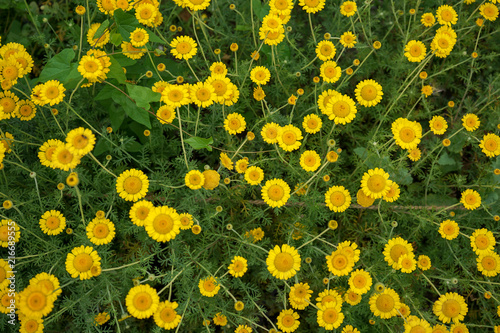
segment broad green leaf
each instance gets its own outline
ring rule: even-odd
[[[72,89],[76,88],[77,84],[81,81],[83,77],[82,76],[78,70],[78,63],[72,63],[70,67],[71,69],[67,76],[64,80],[61,81],[66,89]]]
[[[99,92],[94,98],[94,100],[98,101],[112,98],[113,93],[117,90],[111,86],[107,85],[105,85]]]
[[[45,82],[49,80],[56,80],[64,82],[66,78],[70,73],[73,68],[71,66],[71,62],[75,56],[75,52],[70,48],[65,49],[50,59],[44,67],[39,77],[39,82]]]
[[[108,27],[109,27],[109,21],[107,18],[106,20],[102,22],[98,29],[96,31],[94,35],[94,36],[99,37],[103,35]]]
[[[121,65],[111,56],[110,57],[110,63],[111,61],[110,71],[107,76],[110,78],[114,78],[120,83],[125,83],[126,79],[126,76]]]
[[[109,116],[111,124],[111,126],[113,130],[118,130],[123,122],[125,118],[125,111],[120,108],[109,108]]]
[[[456,161],[445,152],[440,156],[440,157],[437,162],[440,165],[455,165],[456,163]]]
[[[164,44],[165,42],[153,32],[140,24],[135,16],[129,13],[125,13],[120,9],[114,11],[114,16],[118,29],[118,31],[121,35],[124,41],[130,41],[130,33],[134,31],[137,28],[141,28],[146,30],[149,35],[150,42],[162,43]]]
[[[160,101],[161,95],[160,93],[154,92],[149,88],[135,85],[127,84],[127,90],[130,96],[135,102],[138,106],[148,110],[150,109],[150,102],[156,102]]]
[[[195,149],[201,149],[205,148],[210,151],[212,151],[212,147],[209,145],[213,144],[213,138],[211,137],[207,139],[198,137],[191,137],[183,141],[189,144],[189,145]]]
[[[354,151],[359,158],[363,160],[367,158],[368,156],[368,150],[366,148],[362,147],[357,147],[359,148],[355,148]]]
[[[112,96],[113,101],[123,108],[128,116],[137,122],[151,128],[150,118],[149,117],[149,113],[143,109],[139,108],[135,103],[122,93],[117,90]]]
[[[252,0],[253,13],[261,20],[267,15],[267,11],[268,11],[263,5],[261,1],[262,0]]]
[[[120,46],[123,40],[122,36],[118,33],[112,33],[110,37],[111,43],[116,46]]]
[[[104,139],[100,138],[97,142],[94,149],[93,149],[92,153],[94,156],[98,156],[106,152],[110,152],[111,151],[111,147],[108,141]]]

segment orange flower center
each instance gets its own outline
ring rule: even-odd
[[[95,237],[100,239],[105,238],[109,235],[110,231],[108,226],[107,225],[103,223],[98,223],[94,228],[93,232]]]
[[[332,108],[333,112],[337,117],[344,118],[350,114],[350,106],[347,102],[343,101],[337,101],[333,106]]]
[[[148,207],[139,207],[136,211],[136,217],[141,220],[145,220],[148,217],[150,210]]]
[[[56,229],[60,226],[60,222],[61,222],[59,218],[54,216],[50,216],[46,221],[46,226],[48,229],[52,229],[52,230]]]
[[[86,272],[91,268],[93,264],[93,260],[90,254],[86,253],[81,253],[77,255],[76,255],[73,261],[74,268],[79,272]]]
[[[408,143],[412,142],[415,139],[416,135],[415,131],[411,128],[407,127],[405,127],[401,129],[399,133],[400,134],[400,138],[403,142]]]
[[[475,242],[474,240],[476,247],[480,250],[484,250],[488,248],[490,244],[490,242],[489,238],[485,235],[479,235],[475,238]]]
[[[268,188],[268,195],[271,200],[276,201],[280,201],[284,196],[284,190],[280,185],[274,184]]]
[[[142,188],[142,182],[140,178],[136,176],[128,176],[123,183],[123,187],[125,191],[129,194],[136,194],[140,192]]]
[[[383,294],[378,297],[376,301],[376,305],[377,309],[381,312],[389,312],[393,310],[395,305],[395,301],[391,295],[385,294]]]
[[[153,223],[153,227],[155,231],[161,234],[166,234],[170,232],[173,228],[174,224],[174,222],[171,216],[166,214],[160,214],[154,218]]]
[[[208,101],[210,100],[211,96],[211,92],[206,88],[201,88],[196,92],[196,96],[199,100],[203,102]]]
[[[405,255],[403,254],[408,254],[408,251],[406,247],[400,244],[397,244],[393,246],[390,251],[390,255],[393,261],[397,262],[400,256]]]
[[[335,191],[337,192],[333,192],[330,196],[330,200],[333,205],[338,207],[342,206],[346,202],[346,198],[344,193],[339,191]]]
[[[282,318],[282,325],[286,327],[292,327],[295,323],[295,319],[292,315],[288,314]]]
[[[332,324],[336,322],[338,318],[338,312],[333,308],[329,308],[323,311],[323,320],[328,324]]]
[[[453,318],[459,315],[461,311],[461,307],[460,304],[457,300],[453,299],[450,299],[443,302],[442,307],[442,311],[445,316],[451,318]]]
[[[367,85],[365,85],[361,90],[361,97],[365,100],[370,101],[374,100],[377,96],[377,90],[373,85],[369,84]]]
[[[38,311],[43,310],[47,303],[47,297],[43,292],[39,291],[36,291],[31,293],[27,296],[27,300],[26,303],[28,308],[32,311]]]
[[[324,74],[328,79],[335,77],[337,75],[337,71],[336,67],[332,66],[327,66],[324,70]]]
[[[167,323],[173,322],[175,320],[177,313],[171,308],[167,308],[169,307],[165,308],[161,311],[160,316],[161,320]]]
[[[283,143],[286,145],[292,145],[296,143],[297,139],[297,138],[296,134],[292,131],[285,131],[282,136]]]
[[[141,292],[136,295],[135,296],[133,300],[133,304],[136,309],[140,311],[145,311],[149,309],[152,305],[153,304],[153,300],[150,294],[146,292]]]
[[[294,260],[291,254],[281,252],[276,255],[274,262],[274,264],[277,270],[281,272],[287,272],[293,268]]]
[[[186,54],[190,52],[192,49],[192,48],[191,44],[185,41],[181,41],[176,47],[176,49],[179,53],[184,54]]]

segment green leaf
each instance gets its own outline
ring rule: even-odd
[[[362,147],[357,147],[359,148],[355,148],[354,151],[359,158],[363,160],[365,160],[368,156],[368,150],[366,148]]]
[[[120,46],[123,40],[122,36],[118,33],[112,33],[110,37],[111,43],[116,46]]]
[[[79,63],[72,63],[70,67],[71,69],[67,76],[64,80],[61,81],[66,89],[72,89],[76,88],[77,84],[82,80],[82,76],[78,70]]]
[[[44,67],[39,77],[39,82],[45,82],[49,80],[57,80],[63,83],[72,70],[71,62],[75,56],[75,52],[70,48],[65,49],[50,59]]]
[[[252,5],[254,14],[258,17],[260,21],[267,15],[267,11],[265,7],[263,5],[261,1],[262,0],[252,0]]]
[[[134,100],[138,107],[141,107],[149,111],[151,102],[156,102],[160,101],[161,95],[160,93],[154,92],[149,88],[135,85],[127,84],[127,90],[130,96]]]
[[[440,156],[440,157],[437,162],[440,165],[455,165],[456,163],[456,161],[445,152]]]
[[[98,101],[107,99],[112,98],[113,93],[117,90],[111,86],[107,85],[105,85],[94,98],[95,101]]]
[[[109,21],[107,18],[106,20],[102,22],[98,29],[96,31],[94,35],[94,36],[99,37],[103,35],[108,27],[109,27]]]
[[[126,41],[130,41],[130,33],[134,31],[137,28],[141,28],[146,30],[149,35],[150,42],[162,43],[162,44],[166,43],[159,37],[155,33],[141,25],[139,23],[136,17],[132,14],[124,12],[120,9],[114,11],[115,22],[117,23],[118,31],[122,37]]]
[[[211,137],[207,139],[198,137],[191,137],[183,141],[189,144],[189,145],[195,149],[201,149],[205,148],[210,151],[212,151],[212,147],[209,145],[213,144],[213,138]]]
[[[126,76],[124,72],[122,67],[118,61],[111,56],[110,57],[111,66],[109,67],[110,71],[108,74],[109,79],[110,78],[114,78],[120,83],[125,83],[126,79]]]
[[[251,27],[246,25],[237,25],[235,29],[237,31],[247,31],[251,30]]]
[[[118,130],[123,122],[125,118],[125,112],[119,108],[110,108],[109,111],[109,116],[111,124],[111,126],[114,130]]]
[[[108,141],[102,138],[98,140],[96,145],[92,152],[95,155],[93,156],[98,156],[106,152],[111,152],[111,147]]]
[[[140,108],[132,101],[126,96],[122,92],[116,91],[112,96],[113,101],[118,104],[124,109],[126,114],[131,118],[137,122],[146,126],[150,129],[151,125],[149,116],[148,112]]]

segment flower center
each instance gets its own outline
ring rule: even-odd
[[[339,117],[342,118],[344,118],[350,114],[350,106],[347,102],[343,101],[339,101],[334,104],[332,109],[334,114]]]
[[[225,71],[223,66],[218,65],[214,68],[213,72],[216,74],[224,74],[224,70]]]
[[[408,127],[405,127],[400,130],[400,137],[403,142],[408,143],[412,142],[415,139],[416,135],[413,129]]]
[[[439,47],[443,49],[447,49],[449,45],[449,42],[444,38],[440,38],[438,41],[438,43]]]
[[[356,288],[360,289],[366,286],[367,281],[365,276],[361,275],[357,275],[353,280],[353,283]]]
[[[346,202],[346,198],[343,192],[337,191],[338,192],[333,192],[330,196],[330,200],[333,205],[338,207],[342,206]]]
[[[326,44],[327,45],[323,45],[320,50],[320,53],[325,56],[329,56],[332,52],[332,50],[331,46]]]
[[[89,141],[88,139],[85,135],[81,134],[74,137],[72,141],[73,146],[78,149],[82,149],[86,147]]]
[[[153,223],[153,227],[155,231],[161,234],[166,234],[170,232],[173,228],[174,224],[172,217],[166,214],[159,214],[159,215],[155,217]]]
[[[489,151],[496,151],[497,147],[498,149],[498,144],[496,140],[492,139],[489,139],[488,141],[487,139],[484,145],[485,149]]]
[[[272,29],[275,29],[279,27],[279,24],[277,20],[273,19],[269,19],[268,21],[267,19],[267,23],[266,21],[268,27]]]
[[[286,272],[292,269],[293,268],[294,260],[291,254],[282,252],[277,254],[274,261],[274,264],[277,270],[281,272]]]
[[[229,128],[233,130],[236,130],[240,128],[241,124],[239,120],[237,119],[231,119],[229,122]]]
[[[106,224],[100,223],[95,226],[93,232],[95,237],[100,239],[105,238],[109,235],[109,228]]]
[[[46,305],[47,303],[47,299],[46,295],[42,292],[38,291],[34,291],[36,292],[33,292],[28,296],[27,303],[28,308],[33,311],[39,311],[43,309]]]
[[[185,41],[181,42],[176,46],[176,50],[180,53],[182,54],[186,54],[190,52],[192,49],[192,48],[191,44]]]
[[[14,111],[16,105],[15,101],[12,98],[6,97],[0,101],[0,104],[3,108],[3,112],[6,113],[10,113],[13,111]]]
[[[53,229],[51,230],[57,229],[60,225],[60,220],[58,217],[52,216],[46,220],[46,225],[48,229]]]
[[[288,9],[288,2],[285,0],[279,0],[275,1],[275,7],[279,10],[284,10]]]
[[[68,150],[67,149],[63,149],[57,156],[57,160],[61,163],[63,164],[67,164],[71,162],[73,159],[73,154]]]
[[[324,73],[327,78],[331,78],[335,77],[337,72],[336,67],[332,66],[329,66],[325,68]]]
[[[386,187],[387,183],[385,178],[381,175],[376,174],[371,176],[370,177],[367,182],[368,187],[371,192],[375,192],[377,193],[383,191]]]
[[[133,35],[133,39],[135,42],[139,42],[143,41],[145,36],[145,34],[139,31],[137,32]]]
[[[45,96],[49,99],[54,99],[58,97],[59,95],[59,91],[58,87],[54,86],[50,86],[52,87],[48,87],[45,92]]]
[[[465,201],[470,205],[472,205],[476,204],[477,200],[475,195],[471,194],[470,194],[465,197]]]
[[[488,248],[490,244],[489,238],[485,235],[480,235],[475,238],[475,244],[479,250],[484,250]]]
[[[282,325],[286,327],[291,327],[293,326],[295,322],[295,318],[292,315],[288,314],[282,318]]]
[[[283,135],[282,137],[283,141],[286,145],[293,145],[297,141],[297,137],[295,133],[292,131],[286,131]]]
[[[148,8],[145,8],[141,10],[139,14],[141,18],[141,19],[146,20],[150,19],[152,16],[153,12]]]
[[[268,195],[271,200],[276,201],[280,201],[284,196],[284,190],[280,185],[274,184],[268,189]]]
[[[395,305],[395,301],[391,295],[386,294],[382,294],[377,298],[376,302],[376,306],[379,311],[384,312],[388,312],[392,311]]]
[[[148,217],[150,210],[148,207],[141,207],[137,209],[136,213],[136,217],[141,220],[145,220]]]
[[[203,284],[204,289],[209,292],[213,291],[215,288],[216,287],[214,283],[211,279],[207,279],[209,280],[206,280]]]
[[[259,172],[255,170],[256,171],[252,171],[249,173],[249,177],[252,181],[256,181],[260,178],[260,174]]]
[[[142,183],[141,179],[136,176],[130,176],[124,181],[123,186],[124,190],[129,194],[135,194],[139,193],[142,188]]]
[[[191,174],[189,178],[189,182],[193,185],[199,185],[201,182],[201,177],[197,174]]]
[[[486,256],[482,259],[481,263],[484,268],[489,271],[494,271],[496,268],[497,264],[496,260],[492,257],[490,256]]]
[[[31,106],[27,105],[23,105],[19,110],[20,114],[24,117],[30,116],[33,112],[33,108]]]
[[[307,158],[306,156],[305,162],[304,160],[305,165],[309,167],[313,167],[316,163],[316,158],[313,156],[308,156]]]
[[[333,308],[329,308],[323,311],[323,320],[328,324],[332,324],[336,322],[338,317],[338,312]]]
[[[377,89],[372,85],[365,85],[361,90],[361,97],[365,100],[369,101],[374,100],[377,96]]]
[[[81,253],[77,255],[76,255],[73,261],[74,267],[78,272],[85,272],[89,270],[92,266],[93,264],[93,260],[90,254],[86,253]]]
[[[414,57],[417,57],[421,55],[422,54],[422,50],[420,46],[419,45],[415,45],[413,46],[412,46],[410,50],[410,54]]]
[[[39,325],[36,319],[30,319],[26,322],[25,323],[24,327],[26,331],[26,332],[31,333],[37,332]]]
[[[214,88],[215,92],[218,96],[222,96],[226,93],[227,89],[227,85],[224,81],[220,80],[217,80],[211,83]]]
[[[169,323],[174,321],[176,317],[176,313],[173,309],[169,308],[166,308],[162,310],[160,314],[160,317],[164,322]]]
[[[343,254],[336,254],[332,259],[331,261],[334,268],[338,270],[341,270],[347,267],[348,261],[348,257]]]
[[[419,325],[417,326],[415,326],[411,328],[410,333],[423,333],[427,332],[427,330],[421,326]]]
[[[211,95],[210,91],[206,88],[201,88],[196,92],[196,96],[199,100],[203,102],[206,101],[210,100]]]
[[[307,126],[309,129],[313,129],[317,128],[318,124],[317,120],[313,119],[309,119],[307,122]]]
[[[144,311],[148,310],[151,306],[153,302],[153,300],[150,294],[146,292],[140,292],[134,297],[133,301],[134,307],[138,309],[140,311]]]
[[[0,227],[0,241],[5,242],[7,242],[8,238],[8,234],[9,234],[8,230],[8,226],[6,225],[4,225]]]
[[[443,228],[444,233],[448,235],[451,235],[455,233],[455,226],[453,224],[449,223]]]
[[[450,299],[445,301],[442,305],[442,311],[444,315],[448,317],[453,318],[459,315],[461,311],[461,307],[459,302],[458,301],[453,299]]]
[[[169,99],[174,102],[178,102],[182,100],[183,94],[178,90],[171,90],[168,95]]]
[[[445,22],[449,22],[452,21],[453,15],[451,11],[446,9],[441,12],[441,17]]]
[[[16,66],[11,66],[13,65],[9,66],[8,66],[3,69],[3,75],[5,79],[12,80],[17,79],[18,77],[19,72]]]
[[[266,133],[266,136],[270,139],[275,139],[277,137],[278,131],[274,128],[269,128],[268,130],[267,128],[265,135]]]
[[[390,251],[390,255],[393,260],[393,261],[397,262],[400,256],[405,255],[403,254],[408,254],[408,251],[406,247],[400,244],[395,244]]]

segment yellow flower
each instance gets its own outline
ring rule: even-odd
[[[50,80],[45,83],[41,88],[40,95],[43,103],[52,106],[61,102],[65,96],[64,91],[66,90],[60,82],[56,80]]]
[[[456,24],[458,20],[458,16],[455,10],[451,6],[447,5],[443,5],[439,7],[438,8],[436,14],[437,19],[439,24],[444,25],[450,26]]]
[[[370,290],[372,283],[372,279],[369,273],[364,270],[357,269],[357,270],[352,272],[348,281],[351,290],[361,295],[368,292]]]
[[[86,129],[82,127],[74,129],[69,132],[66,137],[66,141],[69,145],[70,151],[76,154],[83,156],[87,154],[93,150],[96,141],[95,136],[90,129]]]
[[[336,49],[334,45],[331,41],[323,40],[325,41],[320,41],[317,45],[315,51],[317,55],[317,56],[320,60],[325,61],[333,59],[336,53]],[[305,0],[301,0],[299,1],[303,1]]]
[[[346,95],[338,94],[331,98],[328,103],[326,108],[326,112],[328,115],[330,120],[334,120],[335,124],[346,124],[352,122],[356,115],[357,111],[355,103],[353,99]]]
[[[321,158],[317,152],[313,150],[307,150],[302,153],[300,159],[300,164],[302,168],[306,171],[313,172],[317,170],[321,164]]]
[[[9,91],[0,92],[0,119],[9,119],[16,114],[19,107],[18,103],[19,99],[15,94]],[[42,100],[40,94],[40,105],[47,103]],[[39,90],[41,90],[42,85]]]
[[[292,277],[295,276],[300,269],[301,263],[301,258],[298,252],[295,248],[290,246],[286,244],[282,244],[281,248],[277,245],[272,249],[269,252],[266,262],[268,271],[275,277],[282,280],[287,280]]]
[[[356,100],[357,98],[358,103],[366,107],[371,107],[377,105],[382,99],[383,93],[382,86],[373,80],[369,79],[370,80],[364,80],[358,83],[355,90]]]
[[[268,123],[262,128],[261,132],[261,136],[262,136],[264,141],[270,144],[273,144],[278,142],[278,135],[281,127],[277,124],[272,122],[273,123]]]
[[[226,153],[221,153],[220,156],[220,160],[223,166],[227,168],[229,170],[233,170],[233,163],[231,159],[230,159]]]
[[[261,194],[263,199],[269,206],[274,208],[284,206],[290,197],[290,188],[287,183],[280,179],[273,179],[267,181],[261,190]]]
[[[201,188],[204,184],[205,179],[203,174],[200,171],[196,170],[190,170],[185,176],[185,182],[186,186],[193,190],[196,190]]]
[[[230,134],[234,134],[232,135],[238,134],[242,132],[246,129],[246,123],[244,117],[240,114],[236,113],[232,113],[228,115],[224,121],[224,129]]]
[[[492,3],[483,3],[479,8],[480,14],[486,19],[491,21],[495,21],[498,18],[499,14],[499,10],[497,6]]]
[[[448,125],[446,121],[443,117],[439,116],[433,116],[433,118],[429,121],[429,125],[432,132],[437,135],[441,135],[445,133],[445,132],[448,127]]]
[[[247,157],[244,158],[239,160],[235,163],[235,168],[238,173],[245,173],[248,167],[249,162]]]
[[[251,185],[259,185],[262,181],[264,178],[264,174],[263,170],[259,167],[255,166],[250,166],[245,172],[244,179]]]
[[[444,58],[448,56],[451,52],[456,42],[456,40],[450,37],[450,35],[446,33],[442,32],[437,32],[434,38],[431,43],[431,50],[434,51],[436,56],[442,58]]]
[[[177,302],[170,302],[169,300],[159,303],[157,310],[154,313],[154,320],[157,325],[162,328],[169,330],[176,328],[179,324],[181,320],[181,317],[176,311],[178,304]]]
[[[87,225],[86,230],[87,236],[91,242],[97,245],[101,245],[110,243],[113,239],[115,235],[115,227],[113,223],[108,219],[101,219],[96,217]]]
[[[214,62],[210,67],[210,69],[211,73],[216,75],[225,76],[227,75],[227,68],[225,64],[221,62]]]
[[[127,201],[136,201],[145,197],[147,193],[149,186],[149,181],[146,175],[140,170],[130,169],[126,170],[120,174],[116,181],[116,190],[120,197]]]
[[[322,113],[329,116],[331,112],[331,109],[327,109],[327,107],[329,103],[332,99],[333,98],[340,94],[337,91],[330,89],[323,91],[318,98],[317,104],[321,112]]]
[[[76,13],[81,16],[85,14],[86,12],[86,10],[84,6],[79,5],[79,6],[76,7],[75,10]]]
[[[45,212],[41,217],[40,222],[39,220],[40,227],[43,232],[48,235],[57,235],[65,229],[66,225],[66,220],[62,213],[58,211],[54,210],[50,210]]]
[[[205,181],[203,185],[204,188],[208,190],[212,190],[219,186],[220,179],[220,175],[217,171],[213,170],[205,170],[203,173],[204,178],[205,176]]]
[[[473,250],[478,256],[484,253],[487,253],[494,250],[494,248],[496,241],[492,232],[484,228],[480,229],[476,229],[470,237],[470,243]]]
[[[396,237],[389,240],[385,246],[383,251],[384,259],[388,264],[390,266],[394,269],[399,269],[398,263],[399,259],[402,255],[406,255],[410,254],[413,255],[413,249],[411,245],[407,241],[400,237]]]
[[[23,315],[25,316],[19,318],[21,323],[19,331],[23,333],[42,333],[44,329],[43,320],[42,318],[39,318],[31,316],[27,316]]]
[[[265,67],[261,66],[257,66],[251,70],[250,77],[251,80],[256,84],[260,85],[264,85],[268,83],[271,77],[270,71]]]
[[[94,317],[94,321],[96,326],[105,324],[107,322],[110,320],[110,316],[109,313],[105,312],[102,312],[100,313]]]
[[[204,107],[205,108],[213,104],[216,99],[217,99],[217,95],[215,94],[215,90],[212,85],[206,82],[199,82],[191,86],[190,94],[191,102],[195,104],[200,107]]]
[[[237,328],[236,326],[235,333],[250,333],[252,332],[252,328],[248,327],[250,326],[244,325],[239,325]]]
[[[194,11],[198,11],[206,9],[210,4],[211,0],[184,0],[184,2],[183,3],[190,9]]]
[[[291,306],[295,309],[302,310],[306,308],[309,304],[310,297],[313,292],[309,287],[308,283],[296,283],[291,289],[289,293],[289,301]],[[307,263],[307,258],[306,261]]]
[[[8,289],[10,288],[7,288],[10,283],[10,279],[13,275],[13,272],[9,265],[7,261],[0,259],[0,290]]]
[[[440,321],[444,323],[448,323],[452,322],[456,323],[463,320],[468,311],[468,308],[463,297],[455,292],[449,292],[444,295],[441,295],[438,300],[434,303],[433,308],[434,314],[438,317]]]
[[[83,280],[92,278],[91,268],[95,266],[100,266],[101,259],[96,251],[91,246],[83,246],[76,247],[67,255],[65,264],[66,270],[71,276],[73,278],[79,277],[80,280]]]
[[[53,304],[56,298],[55,294],[49,294],[47,289],[40,285],[28,285],[19,295],[19,310],[28,318],[41,318],[52,312]]]
[[[161,100],[163,102],[167,105],[171,107],[180,107],[183,105],[188,105],[191,101],[190,94],[190,90],[187,85],[173,85],[167,84],[161,92],[162,95]],[[175,112],[174,115],[175,118]]]
[[[146,231],[150,237],[158,242],[166,242],[171,240],[175,238],[180,232],[180,226],[181,226],[179,213],[177,213],[175,209],[167,206],[161,206],[152,208],[144,224]]]
[[[323,79],[326,82],[330,83],[334,83],[338,81],[340,79],[342,70],[341,69],[337,64],[335,61],[327,60],[321,65],[320,70],[320,75]]]
[[[355,264],[355,257],[353,256],[347,251],[341,249],[337,249],[331,253],[331,255],[326,256],[326,258],[328,269],[333,275],[338,276],[344,276],[349,274],[352,270]]]
[[[356,35],[355,35],[351,32],[350,31],[343,33],[340,37],[340,43],[346,48],[353,48],[357,42],[356,39]]]
[[[390,189],[390,185],[388,181],[390,175],[383,170],[379,168],[374,169],[370,169],[366,172],[364,174],[361,181],[361,187],[364,193],[371,198],[376,199],[383,197],[388,193]]]
[[[456,238],[458,236],[460,228],[456,222],[451,220],[443,220],[445,221],[441,222],[439,230],[438,230],[442,238],[449,239],[447,240],[452,240]]]
[[[421,18],[421,22],[425,27],[429,27],[433,26],[435,22],[435,18],[433,14],[431,13],[424,13]]]
[[[192,58],[196,54],[197,50],[197,44],[194,39],[188,36],[179,36],[173,40],[170,44],[171,49],[171,53],[175,58],[187,60]]]
[[[406,52],[404,54],[410,62],[420,62],[425,58],[426,54],[426,48],[424,44],[420,41],[412,40],[406,44],[404,51]]]
[[[424,255],[420,255],[418,258],[417,264],[419,269],[420,269],[423,271],[427,270],[431,268],[431,260],[428,256]]]
[[[130,41],[133,46],[138,48],[143,46],[146,45],[149,41],[149,35],[145,29],[140,28],[136,28],[135,30],[130,33]]]
[[[433,91],[433,87],[429,85],[424,85],[421,90],[422,94],[424,94],[426,98],[431,95],[432,95]]]
[[[404,325],[405,329],[405,332],[431,332],[432,330],[429,323],[425,320],[412,315],[407,317]]]
[[[479,146],[482,150],[482,152],[491,158],[500,155],[500,137],[492,133],[487,133],[489,134],[484,135],[482,140],[480,142]]]
[[[29,100],[21,100],[18,104],[16,109],[15,112],[15,116],[19,118],[20,120],[24,121],[28,121],[34,118],[37,110],[35,104]]]
[[[102,63],[94,56],[89,55],[85,55],[80,60],[78,68],[78,72],[86,79],[90,82],[100,82],[106,78],[105,72],[104,74]]]
[[[261,29],[272,32],[278,32],[282,26],[283,22],[279,16],[275,14],[271,13],[267,14],[262,20],[262,27]]]
[[[172,122],[175,118],[176,114],[175,110],[172,106],[166,105],[162,105],[157,111],[156,115],[161,124],[165,124],[172,123]]]
[[[113,15],[114,11],[117,7],[116,6],[116,1],[114,0],[97,0],[98,9],[103,13],[107,15]]]
[[[208,77],[206,81],[209,84],[213,86],[216,96],[216,102],[220,104],[224,104],[224,103],[230,96],[232,91],[230,79],[221,75],[212,74],[212,76]]]
[[[211,276],[204,279],[200,279],[198,286],[199,286],[200,293],[204,296],[208,297],[212,297],[216,295],[220,289],[220,286],[217,281],[213,276]]]
[[[135,16],[139,22],[140,23],[146,25],[150,27],[154,27],[155,25],[155,20],[157,20],[160,14],[157,7],[156,7],[151,3],[145,3],[139,2],[139,5],[136,6],[135,11]]]
[[[248,268],[247,260],[244,258],[240,256],[236,256],[231,260],[231,264],[228,266],[229,274],[230,274],[234,277],[242,277],[247,270]]]
[[[350,206],[351,202],[351,197],[349,191],[343,186],[332,186],[325,194],[325,202],[328,208],[335,212],[344,212]]]
[[[135,48],[131,43],[127,42],[122,42],[121,46],[123,54],[127,57],[131,59],[139,59],[144,55],[147,50],[144,48]]]
[[[370,297],[369,303],[370,305],[370,309],[374,315],[379,317],[383,319],[388,319],[398,314],[397,310],[399,309],[401,305],[399,296],[393,289],[389,288],[385,288],[381,293],[377,293]]]
[[[357,198],[357,203],[363,207],[369,207],[374,203],[375,199],[368,196],[364,193],[362,189],[359,189],[356,196]]]
[[[342,323],[344,319],[344,315],[341,311],[340,305],[333,302],[327,302],[323,304],[318,304],[317,319],[318,325],[328,330],[332,330],[339,327]]]
[[[346,325],[343,329],[341,333],[360,333],[360,331],[356,328],[355,328],[351,325]]]
[[[478,192],[474,190],[468,189],[463,192],[462,193],[460,202],[464,205],[465,208],[469,210],[473,210],[477,208],[481,205],[481,198]]]
[[[411,150],[409,150],[408,157],[410,160],[414,161],[418,161],[421,157],[421,150],[419,148],[415,148]]]
[[[480,254],[477,258],[477,268],[484,276],[493,277],[500,273],[500,256],[496,253],[492,251],[488,251],[490,252],[485,252]]]
[[[134,203],[130,209],[129,214],[129,216],[133,223],[138,226],[144,226],[144,224],[147,218],[154,207],[152,203],[148,201],[144,200],[142,200]]]
[[[67,144],[59,144],[53,152],[52,157],[52,161],[51,166],[62,170],[67,171],[70,169],[74,169],[81,161],[80,159],[81,155],[71,152],[71,145]]]
[[[398,259],[397,268],[401,270],[404,273],[409,273],[413,272],[416,268],[416,263],[415,258],[413,253],[407,253],[409,254],[404,254],[399,257]]]
[[[284,332],[291,333],[289,332],[294,332],[298,327],[300,323],[299,320],[299,315],[291,309],[285,309],[287,310],[282,310],[277,318],[277,324],[278,328]]]
[[[156,290],[150,286],[146,284],[133,287],[130,289],[126,297],[126,304],[128,312],[134,317],[140,319],[144,319],[153,316],[159,307],[159,297]]]
[[[346,1],[342,3],[340,7],[340,13],[345,16],[348,17],[355,15],[355,14],[357,11],[357,6],[355,2],[353,1]]]
[[[287,15],[292,10],[293,6],[293,1],[291,0],[270,0],[269,4],[272,11],[274,11],[281,15]]]
[[[325,5],[325,0],[299,0],[299,4],[302,8],[302,9],[308,13],[316,13],[324,9]]]
[[[422,135],[422,128],[420,124],[416,121],[411,121],[405,118],[397,118],[392,124],[391,129],[395,140],[397,145],[404,149],[408,150],[415,149],[420,142]]]
[[[290,152],[296,150],[301,146],[301,142],[299,140],[303,139],[300,129],[292,125],[287,125],[283,127],[280,127],[278,133],[277,137],[279,146],[284,150]]]
[[[253,96],[256,101],[262,101],[266,96],[265,92],[264,91],[260,86],[254,88]]]
[[[222,326],[228,325],[227,324],[227,317],[221,313],[220,312],[216,314],[213,319],[215,325]]]
[[[467,131],[471,132],[475,130],[479,127],[480,123],[478,116],[470,113],[465,115],[462,118],[462,122],[463,126]]]

